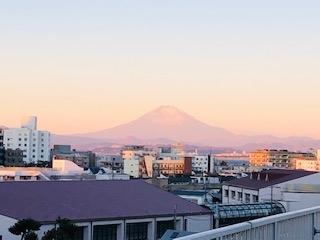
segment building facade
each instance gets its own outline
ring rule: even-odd
[[[54,145],[53,149],[51,154],[53,159],[64,159],[72,161],[79,166],[85,169],[92,168],[96,166],[96,154],[91,151],[78,151],[74,149],[71,149],[71,145]]]
[[[9,233],[8,228],[14,224],[18,219],[31,218],[43,224],[38,234],[40,240],[44,233],[54,227],[55,220],[59,217],[71,219],[78,227],[79,235],[78,240],[158,240],[169,229],[185,230],[191,232],[198,232],[212,229],[213,216],[210,210],[197,205],[172,194],[157,188],[141,180],[132,180],[128,181],[61,181],[49,182],[45,181],[31,182],[20,182],[0,183],[0,195],[3,196],[0,206],[0,234],[4,239],[17,240],[21,238]],[[33,208],[26,211],[25,207],[32,204]],[[15,195],[9,194],[13,188]],[[64,197],[67,192],[69,197]],[[24,191],[27,187],[28,191]],[[88,206],[87,210],[84,206]]]
[[[5,150],[3,144],[4,130],[5,129],[0,126],[0,166],[3,165],[4,165],[5,155]]]
[[[293,169],[295,168],[295,164],[294,159],[299,158],[304,158],[309,157],[314,155],[311,153],[291,152],[287,150],[286,150],[285,150],[263,149],[265,150],[257,150],[250,153],[249,152],[250,165],[253,167],[271,167],[284,168],[289,169],[287,168]]]
[[[21,128],[12,128],[4,130],[3,143],[5,149],[8,150],[10,149],[13,150],[19,149],[23,151],[23,161],[26,163],[36,163],[40,161],[50,161],[50,133],[47,131],[41,131],[37,130],[37,121],[36,117],[32,117],[26,122],[22,123]]]
[[[257,203],[270,202],[280,202],[285,207],[287,211],[293,211],[318,205],[320,201],[320,185],[318,184],[320,181],[320,173],[307,171],[291,170],[274,169],[272,170],[267,170],[260,172],[252,173],[250,176],[233,180],[223,185],[222,190],[222,203],[225,204]]]

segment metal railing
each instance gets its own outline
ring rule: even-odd
[[[320,235],[318,229],[320,229],[320,207],[315,207],[313,208],[305,209],[297,211],[280,214],[246,222],[212,230],[178,238],[175,240],[320,240]]]

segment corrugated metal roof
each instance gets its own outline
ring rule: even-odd
[[[209,214],[209,210],[153,186],[141,180],[111,181],[93,181],[74,181],[20,182],[6,182],[0,183],[0,214],[17,219],[32,218],[39,221],[46,222],[55,221],[58,217],[67,218],[74,220],[96,220],[115,219],[173,215],[176,207],[176,215]]]

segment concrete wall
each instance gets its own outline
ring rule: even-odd
[[[88,222],[74,223],[78,226],[84,227],[84,240],[91,240],[94,226],[102,225],[118,224],[117,235],[117,239],[121,240],[125,239],[126,234],[126,230],[125,226],[129,223],[148,223],[148,240],[156,240],[156,223],[159,221],[165,221],[174,220],[173,215],[172,217],[160,218],[133,219],[127,220],[105,221]],[[199,232],[208,230],[212,229],[212,215],[203,215],[201,216],[194,216],[180,217],[176,217],[176,228],[179,230],[183,230],[184,224],[185,222],[186,231],[195,232]],[[13,225],[17,220],[0,215],[0,234],[3,240],[19,240],[21,237],[12,235],[8,230],[9,227]],[[48,225],[42,225],[38,233],[39,239],[49,230],[54,228],[53,223]]]
[[[189,216],[184,218],[186,228],[185,230],[189,232],[201,232],[211,230],[213,225],[212,224],[212,219],[213,221],[212,215],[204,215],[202,216]]]
[[[249,194],[250,196],[250,202],[248,203],[253,203],[253,195],[255,195],[259,197],[259,191],[255,190],[247,189],[238,187],[228,186],[224,185],[222,188],[222,203],[225,204],[237,204],[246,203],[246,199],[245,198],[246,194]],[[242,193],[242,200],[238,198],[238,194],[239,192]],[[228,197],[225,196],[225,190],[229,191],[229,193]],[[232,191],[235,191],[235,198],[232,197]]]

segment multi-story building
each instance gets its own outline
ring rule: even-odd
[[[63,159],[70,160],[77,164],[79,166],[86,169],[90,168],[95,167],[96,163],[96,157],[94,153],[90,151],[78,151],[74,149],[72,150],[70,145],[54,145],[52,152],[52,158],[55,159]]]
[[[50,161],[50,133],[47,131],[41,131],[37,130],[37,117],[31,117],[23,122],[21,128],[10,128],[4,130],[3,145],[6,150],[10,149],[13,150],[19,149],[23,151],[23,161],[26,163],[36,163],[40,161]]]
[[[4,164],[5,151],[3,145],[4,129],[4,128],[0,126],[0,166]]]
[[[309,153],[293,152],[286,150],[263,149],[265,150],[258,150],[254,151],[249,154],[250,162],[251,166],[254,167],[270,167],[285,168],[289,168],[294,169],[295,167],[294,159],[299,158],[304,158],[309,156],[313,154]]]
[[[174,175],[191,175],[192,169],[192,157],[184,157],[178,160],[156,160],[153,164],[153,176],[157,177],[161,175],[171,176]]]
[[[18,149],[12,150],[14,149],[8,149],[4,151],[4,160],[3,165],[7,167],[15,167],[24,166],[24,162],[23,159],[24,153],[22,150]]]
[[[123,160],[124,172],[124,173],[136,178],[138,178],[151,177],[150,166],[156,159],[156,153],[151,149],[145,148],[144,146],[136,145],[131,145],[129,146],[125,146],[121,151],[121,156]],[[149,171],[146,169],[149,168]]]
[[[99,167],[103,167],[111,170],[118,173],[122,173],[123,171],[123,160],[121,156],[119,155],[100,155],[96,156],[96,166]]]
[[[194,155],[192,159],[192,171],[196,173],[214,173],[215,169],[214,162],[214,157],[213,157],[210,155]]]
[[[280,202],[285,207],[287,211],[291,211],[298,210],[310,207],[318,206],[320,199],[320,193],[319,189],[320,173],[316,172],[297,170],[272,169],[270,170],[265,170],[261,172],[255,172],[246,177],[232,180],[224,184],[222,188],[222,204],[236,204],[247,203]]]

